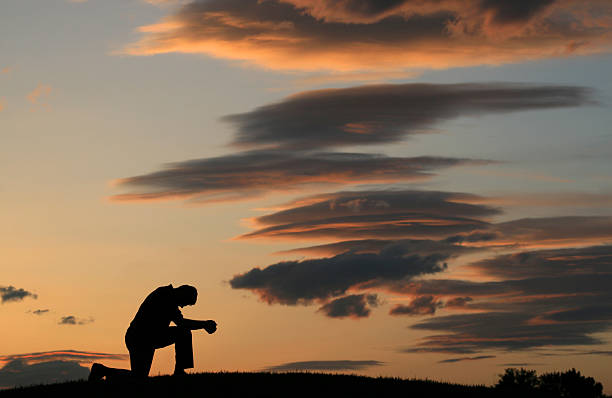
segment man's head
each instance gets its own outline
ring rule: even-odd
[[[192,305],[196,303],[197,299],[197,290],[195,287],[188,285],[182,285],[174,289],[177,304],[181,307],[188,305]]]

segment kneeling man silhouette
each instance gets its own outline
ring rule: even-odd
[[[179,375],[185,374],[185,369],[194,368],[191,330],[204,329],[210,334],[216,332],[217,324],[212,320],[193,320],[183,318],[179,307],[196,304],[197,298],[197,291],[195,287],[187,285],[183,285],[177,288],[170,285],[159,287],[147,296],[131,323],[124,338],[129,352],[131,370],[110,368],[98,363],[93,363],[89,377],[89,381],[127,377],[147,377],[150,371],[155,349],[164,347],[174,344],[176,360],[174,374]],[[172,321],[177,326],[169,326]]]

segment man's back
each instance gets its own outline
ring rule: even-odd
[[[131,323],[130,328],[137,331],[145,331],[149,333],[163,330],[168,327],[171,321],[177,322],[178,320],[182,319],[182,315],[174,298],[174,289],[171,285],[160,287],[156,289],[146,297]]]

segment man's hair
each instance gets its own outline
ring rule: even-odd
[[[191,305],[195,304],[197,300],[197,290],[195,287],[188,285],[182,285],[175,289],[178,294],[182,300],[180,300],[186,303],[186,304]]]

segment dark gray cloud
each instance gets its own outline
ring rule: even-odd
[[[27,297],[30,297],[36,299],[37,295],[28,291],[27,291],[22,288],[17,288],[10,286],[0,286],[0,297],[2,303],[20,301]]]
[[[456,358],[452,358],[439,361],[437,362],[440,363],[454,363],[468,361],[472,361],[486,359],[496,358],[496,356],[492,355],[483,355],[479,356],[467,357]]]
[[[446,256],[436,255],[422,257],[406,253],[400,248],[390,248],[378,254],[359,254],[347,253],[328,258],[299,261],[289,261],[273,264],[263,269],[254,268],[245,273],[236,275],[229,281],[232,289],[247,289],[252,291],[269,304],[276,303],[288,305],[307,304],[314,300],[322,301],[344,295],[349,289],[357,287],[361,284],[374,281],[381,283],[409,279],[416,276],[442,272],[446,267]]]
[[[437,300],[432,296],[421,296],[412,300],[409,305],[397,305],[393,307],[390,311],[390,315],[407,315],[414,316],[431,315],[435,314],[436,310],[442,307],[443,303]]]
[[[449,298],[448,304],[456,297],[471,297],[471,301],[463,303],[466,308],[476,309],[480,312],[440,316],[427,319],[410,326],[415,329],[436,332],[405,352],[441,352],[474,353],[486,350],[517,350],[552,346],[595,345],[604,343],[596,334],[612,329],[612,293],[609,288],[612,281],[612,246],[592,247],[535,251],[497,257],[477,263],[479,274],[488,277],[494,276],[507,278],[497,282],[483,282],[452,280],[433,280],[411,281],[405,284],[395,281],[383,287],[399,294],[418,295],[428,294],[440,299],[444,297]],[[362,288],[375,288],[371,285]]]
[[[63,382],[73,380],[82,380],[87,378],[90,370],[76,362],[70,361],[54,361],[32,364],[28,364],[25,360],[17,359],[7,363],[4,367],[0,369],[0,388],[7,388],[40,384],[46,384]]]
[[[438,0],[434,1],[390,0],[194,0],[183,5],[173,14],[152,25],[140,27],[143,38],[123,50],[131,55],[148,55],[174,52],[207,54],[215,57],[245,61],[271,69],[312,71],[317,70],[339,71],[441,68],[515,62],[573,54],[589,54],[609,51],[611,24],[598,16],[610,14],[611,8],[608,0],[562,0]]]
[[[558,0],[483,0],[479,3],[483,11],[493,11],[493,20],[498,23],[503,24],[520,22],[529,20],[557,1]]]
[[[234,143],[249,146],[267,145],[276,147],[298,149],[317,149],[339,146],[388,143],[398,141],[408,136],[430,130],[439,122],[457,117],[493,113],[575,106],[589,103],[590,91],[583,87],[531,85],[526,84],[476,83],[447,85],[431,84],[373,85],[341,89],[332,89],[307,92],[292,96],[278,103],[264,106],[247,113],[228,116],[224,119],[236,125],[238,132]]]
[[[325,304],[319,308],[319,311],[324,313],[327,317],[334,318],[344,318],[348,317],[355,318],[362,318],[370,316],[370,307],[377,307],[379,304],[379,300],[377,294],[360,294],[358,295],[350,295],[333,300]]]
[[[193,160],[170,164],[163,170],[143,175],[118,180],[116,185],[129,189],[130,193],[116,195],[110,198],[115,201],[146,201],[188,199],[199,203],[250,199],[270,192],[289,191],[309,187],[336,184],[350,184],[420,180],[431,177],[434,170],[463,165],[477,165],[490,163],[481,160],[433,157],[420,157],[408,158],[356,153],[314,153],[275,151],[252,151],[218,157]]]
[[[519,279],[566,275],[573,275],[606,274],[612,272],[610,265],[612,261],[612,252],[609,246],[594,246],[596,247],[543,250],[503,255],[473,263],[471,267],[489,275],[506,279]],[[612,224],[609,228],[612,233]]]
[[[489,227],[486,217],[501,213],[498,209],[489,206],[461,203],[475,197],[474,195],[447,192],[402,190],[341,192],[304,198],[288,209],[253,219],[255,225],[263,227],[240,238],[331,238],[335,239],[358,238],[398,238],[448,237],[463,232],[485,229]]]
[[[501,240],[512,245],[518,245],[540,247],[579,245],[591,245],[612,240],[612,216],[567,216],[565,217],[527,218],[496,224],[490,228],[492,232],[499,235]]]
[[[0,356],[0,362],[3,366],[0,370],[0,389],[21,386],[62,382],[72,380],[86,379],[89,373],[89,369],[86,364],[96,361],[107,359],[114,360],[126,360],[128,355],[89,352],[70,350],[56,351]]]
[[[274,366],[264,369],[266,371],[329,371],[352,370],[361,370],[375,366],[382,366],[386,363],[374,360],[336,360],[332,361],[324,360],[322,361],[312,361],[292,362]]]
[[[479,14],[484,18],[489,14],[492,19],[491,23],[500,24],[526,22],[544,11],[555,3],[559,4],[559,0],[459,0],[438,0],[434,2],[417,2],[412,0],[280,0],[294,5],[305,10],[318,18],[324,19],[328,21],[361,22],[374,22],[393,15],[405,16],[414,13],[431,13],[443,10],[458,12],[457,18],[465,18],[469,12]],[[463,6],[463,10],[457,9],[459,5]]]
[[[73,315],[69,315],[67,316],[63,316],[58,323],[61,325],[83,325],[94,322],[93,318],[84,319],[82,318],[78,318]]]

